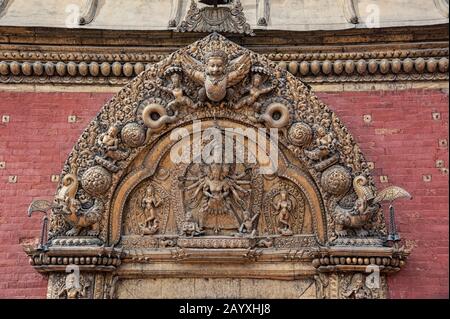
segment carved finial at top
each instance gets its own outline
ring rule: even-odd
[[[243,7],[240,0],[200,0],[199,2],[209,5],[202,8],[199,8],[196,0],[192,0],[190,7],[185,18],[176,29],[177,32],[214,32],[235,33],[253,35],[253,32],[250,26],[247,22],[243,11]],[[231,3],[231,6],[217,6],[220,5],[226,5]]]
[[[201,0],[198,2],[203,3],[209,5],[217,6],[218,5],[224,5],[229,4],[233,1],[229,0]]]

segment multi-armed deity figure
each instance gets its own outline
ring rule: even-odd
[[[217,216],[220,215],[231,215],[235,217],[239,225],[241,221],[238,211],[243,211],[245,206],[241,194],[246,195],[249,191],[242,187],[242,185],[249,185],[251,182],[242,178],[246,175],[244,174],[235,176],[230,174],[230,169],[229,165],[214,163],[206,167],[206,174],[196,178],[190,178],[186,180],[195,181],[194,183],[186,187],[186,190],[193,190],[192,198],[196,198],[200,195],[200,209],[199,213],[200,217],[199,223],[201,228],[203,228],[205,219],[211,215]],[[215,232],[221,231],[216,227]]]

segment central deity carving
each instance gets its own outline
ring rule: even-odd
[[[200,230],[212,230],[214,234],[219,234],[224,227],[229,229],[238,229],[244,217],[244,213],[247,209],[248,205],[243,198],[249,194],[250,190],[246,189],[251,183],[249,176],[248,169],[238,175],[231,172],[231,165],[219,163],[214,163],[209,165],[203,164],[194,174],[197,176],[188,176],[184,178],[185,186],[185,192],[189,194],[192,199],[188,205],[188,209],[198,207],[197,212]]]

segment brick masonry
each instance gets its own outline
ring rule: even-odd
[[[319,97],[335,111],[359,143],[368,161],[374,162],[374,173],[379,189],[394,184],[406,188],[415,198],[411,201],[399,201],[396,206],[399,231],[407,245],[414,247],[407,266],[399,273],[389,278],[390,296],[394,298],[448,298],[449,199],[448,176],[449,159],[448,152],[448,90],[420,90],[318,93]],[[82,131],[112,94],[106,93],[24,93],[0,92],[0,116],[9,115],[9,122],[0,122],[0,298],[46,298],[46,278],[38,274],[29,266],[27,258],[21,247],[21,243],[37,240],[40,230],[40,216],[27,217],[26,210],[31,200],[39,198],[51,199],[57,185],[52,180],[52,175],[58,175],[67,156]],[[69,123],[68,118],[72,115],[76,116],[76,123]],[[380,182],[387,177],[387,183]]]

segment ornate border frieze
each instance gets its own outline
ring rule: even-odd
[[[283,69],[309,83],[374,82],[448,80],[448,48],[435,48],[431,49],[375,51],[345,52],[305,53],[267,53],[263,55],[275,62]],[[105,84],[121,86],[140,73],[151,63],[159,62],[166,57],[169,53],[95,53],[55,51],[15,50],[0,49],[0,83],[22,83],[43,84],[47,83],[64,84],[90,84],[97,85]]]

